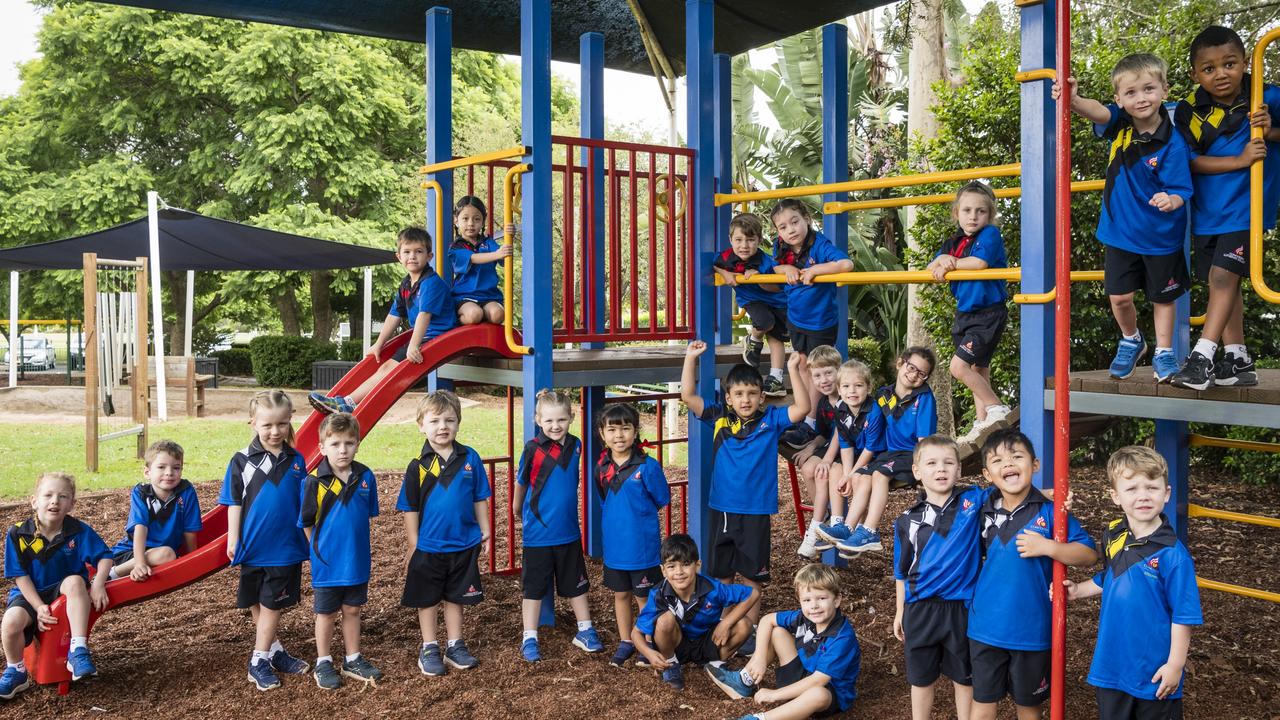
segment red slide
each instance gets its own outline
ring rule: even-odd
[[[402,362],[377,385],[355,410],[363,435],[367,433],[395,402],[430,372],[458,356],[476,354],[518,357],[507,348],[502,326],[485,323],[460,327],[445,333],[422,345],[423,362],[419,363]],[[107,583],[110,610],[146,601],[202,580],[227,566],[226,545],[226,507],[217,504],[202,516],[203,528],[197,535],[197,549],[172,562],[155,567],[151,578],[140,584],[124,578]],[[35,642],[26,648],[24,658],[34,680],[41,684],[59,683],[59,694],[69,693],[71,677],[65,665],[71,638],[64,597],[59,597],[49,608],[58,622],[48,630],[38,633]],[[308,468],[314,468],[320,458],[318,431],[322,416],[313,411],[296,432],[295,446],[306,460]],[[357,387],[376,372],[380,362],[367,356],[342,378],[329,393],[343,394]],[[388,358],[409,341],[411,333],[405,332],[392,339],[383,349],[382,356]],[[101,614],[95,611],[90,615],[90,630]]]

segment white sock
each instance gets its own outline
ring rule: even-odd
[[[770,368],[770,376],[778,379],[782,380],[784,376],[784,368]]]
[[[843,524],[844,518],[838,515],[832,515],[829,520],[829,525],[833,527]]]
[[[87,636],[73,636],[71,639],[70,650],[74,650],[82,648],[87,648]]]
[[[743,682],[748,685],[754,685],[755,683],[754,679],[747,671],[745,667],[740,671],[740,676]]]
[[[266,651],[262,651],[254,650],[252,654],[252,663],[255,664],[260,661],[264,660],[269,661],[270,652]]]
[[[809,529],[812,530],[816,530],[823,522],[819,520],[815,519],[811,521]]]
[[[816,430],[816,425],[817,421],[816,417],[809,416],[805,418],[805,423],[811,428]]]
[[[273,655],[278,652],[283,652],[284,650],[283,645],[276,639],[271,645],[268,651],[268,655]]]
[[[316,662],[317,667],[324,662],[328,662],[332,663],[332,655],[321,656],[317,657]]]
[[[677,666],[680,664],[677,657],[673,655],[673,656],[667,659],[668,663],[673,666]]]
[[[522,642],[527,640],[532,639],[536,641],[538,638],[538,630],[523,630]]]
[[[590,620],[586,620],[584,621],[577,621],[577,626],[578,632],[582,632],[589,629],[593,628],[593,622]]]
[[[1155,350],[1155,354],[1158,355],[1162,353],[1172,352],[1172,347],[1157,347]]]
[[[1228,344],[1224,346],[1224,353],[1228,354],[1232,354],[1240,358],[1245,362],[1249,362],[1250,358],[1249,354],[1244,344]]]
[[[1122,332],[1122,337],[1126,340],[1137,341],[1141,341],[1142,337],[1141,332],[1139,331],[1132,335],[1124,335]]]
[[[428,649],[433,646],[435,646],[438,648],[438,641],[430,641],[428,642],[424,642],[421,649],[424,650]]]
[[[358,653],[350,654],[345,656],[345,661],[349,663],[353,662],[361,657],[361,652],[356,652]]]
[[[1193,351],[1203,356],[1212,360],[1215,356],[1218,345],[1214,342],[1200,337],[1195,344]]]
[[[865,524],[861,524],[861,528],[862,527],[869,532],[873,532],[872,533],[876,532],[875,528],[873,528]]]
[[[118,568],[114,566],[109,570],[109,580],[115,580],[121,577],[118,573]]]
[[[454,647],[463,641],[462,638],[458,638],[454,639],[448,639],[447,644],[447,648],[452,648]]]
[[[24,661],[20,661],[17,663],[7,663],[7,667],[16,669],[19,672],[23,672],[25,673],[27,669]]]

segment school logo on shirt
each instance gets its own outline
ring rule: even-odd
[[[473,470],[472,469],[471,465],[468,463],[464,465],[464,470],[469,471]]]
[[[961,505],[961,511],[967,511],[975,505],[970,499],[963,499]]]
[[[1155,155],[1146,159],[1146,164],[1152,169],[1156,169],[1158,165],[1158,159]]]
[[[1037,516],[1035,523],[1038,527],[1043,529],[1047,529],[1047,523],[1044,517],[1042,516]]]
[[[294,471],[301,472],[303,471],[303,468],[300,463],[296,462],[291,466]]]
[[[67,548],[70,550],[74,550],[76,546],[76,542],[74,539],[70,539],[67,544]]]
[[[1159,566],[1159,556],[1151,556],[1146,562],[1147,566],[1154,570],[1158,570]]]
[[[367,480],[362,480],[361,483],[361,488],[367,490],[369,486]]]

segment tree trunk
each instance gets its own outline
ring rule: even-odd
[[[313,338],[317,341],[327,342],[332,339],[333,327],[333,313],[331,305],[331,286],[333,278],[333,273],[329,271],[313,271],[311,275],[310,290],[314,329]]]
[[[301,337],[300,310],[295,288],[286,284],[273,299],[280,315],[284,334]]]
[[[185,333],[184,323],[185,315],[185,285],[186,281],[185,272],[165,271],[162,273],[167,292],[161,294],[167,298],[167,308],[162,308],[165,313],[166,318],[171,314],[175,318],[175,322],[170,322],[165,329],[168,343],[168,355],[174,357],[181,357],[184,349]]]

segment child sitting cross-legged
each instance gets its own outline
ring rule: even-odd
[[[840,448],[836,438],[836,417],[840,396],[838,392],[838,373],[842,359],[835,347],[824,345],[813,348],[808,355],[810,382],[809,386],[812,414],[783,433],[779,447],[779,453],[796,467],[806,492],[813,501],[813,512],[809,526],[796,553],[806,559],[814,559],[820,549],[829,549],[831,545],[820,546],[817,529],[827,518],[836,484],[844,476],[840,470],[838,452]]]
[[[200,507],[194,486],[182,478],[184,452],[181,446],[171,440],[158,440],[149,446],[144,455],[144,478],[148,481],[135,485],[130,496],[130,507],[124,536],[112,549],[115,564],[109,573],[112,579],[128,576],[137,581],[145,581],[151,574],[153,566],[175,560],[181,547],[188,553],[195,548],[196,534],[202,527]]]
[[[851,495],[859,471],[873,460],[876,453],[884,451],[884,416],[879,407],[870,397],[872,384],[870,368],[859,360],[849,360],[842,364],[837,373],[839,400],[835,407],[835,426],[841,458],[841,466],[833,477],[834,482],[830,496],[831,513],[829,521],[818,525],[816,549],[826,550],[848,540],[855,532],[844,520],[844,500]]]

